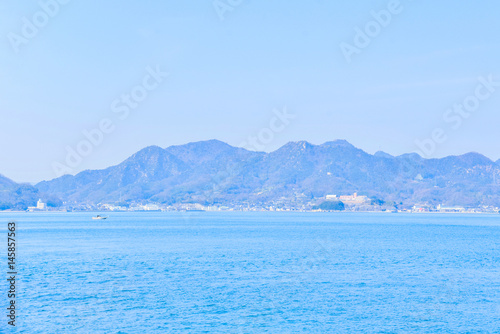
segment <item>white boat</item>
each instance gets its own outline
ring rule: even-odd
[[[103,220],[109,218],[107,217],[98,215],[94,217],[91,218],[94,220]]]

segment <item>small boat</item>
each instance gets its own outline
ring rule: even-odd
[[[94,220],[103,220],[109,218],[107,217],[98,215],[94,217],[91,218]]]

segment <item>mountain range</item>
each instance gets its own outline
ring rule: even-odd
[[[342,195],[354,193],[405,205],[420,203],[471,206],[488,205],[500,206],[500,165],[477,152],[437,159],[425,159],[414,153],[395,156],[380,152],[371,155],[343,140],[327,142],[321,145],[314,145],[304,141],[290,142],[275,151],[268,153],[251,151],[231,146],[216,139],[165,148],[154,146],[146,147],[119,164],[102,170],[86,170],[74,176],[67,175],[48,181],[41,182],[34,186],[18,185],[5,178],[0,178],[0,202],[15,201],[17,192],[22,196],[40,194],[71,203],[138,203],[154,202],[167,204],[190,203],[225,205],[244,203],[251,205],[264,205],[278,201],[295,204],[306,203],[330,194]]]

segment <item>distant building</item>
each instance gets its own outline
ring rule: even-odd
[[[35,207],[39,210],[46,210],[47,208],[47,204],[41,201],[43,200],[39,199],[37,203],[37,207]]]
[[[158,205],[154,204],[147,204],[143,206],[143,209],[146,211],[160,211],[160,207]]]
[[[36,206],[32,206],[28,207],[28,211],[32,212],[35,211],[46,211],[47,209],[47,204],[45,203],[40,199],[39,199]]]
[[[326,195],[326,200],[335,200],[339,199],[337,197],[337,195]]]
[[[103,210],[114,211],[126,211],[129,209],[127,208],[122,206],[112,205],[114,204],[110,204],[104,203],[106,204],[99,204],[99,208]]]
[[[441,205],[439,205],[437,206],[437,210],[438,212],[453,213],[459,213],[464,212],[466,211],[464,207],[445,207]]]
[[[340,201],[344,202],[346,204],[362,204],[368,202],[369,202],[369,198],[366,196],[358,196],[357,192],[352,195],[344,195],[339,197]]]
[[[416,213],[423,212],[428,212],[432,211],[432,207],[430,205],[424,204],[417,204],[413,206],[411,211],[414,212],[418,212]]]

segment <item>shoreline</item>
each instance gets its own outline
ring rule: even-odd
[[[355,214],[368,213],[391,214],[389,215],[398,214],[412,214],[416,215],[427,214],[437,214],[460,215],[481,214],[498,215],[500,212],[491,211],[489,212],[441,212],[437,211],[433,212],[418,212],[400,211],[396,212],[386,211],[351,211],[347,210],[341,211],[313,210],[148,210],[118,210],[114,211],[100,210],[87,210],[59,211],[56,210],[52,211],[11,211],[5,210],[0,212],[0,214],[20,213],[33,214],[53,214],[60,213],[58,214],[69,213],[210,213],[214,212],[218,213],[245,212],[251,213],[255,212],[282,213],[332,213]]]

